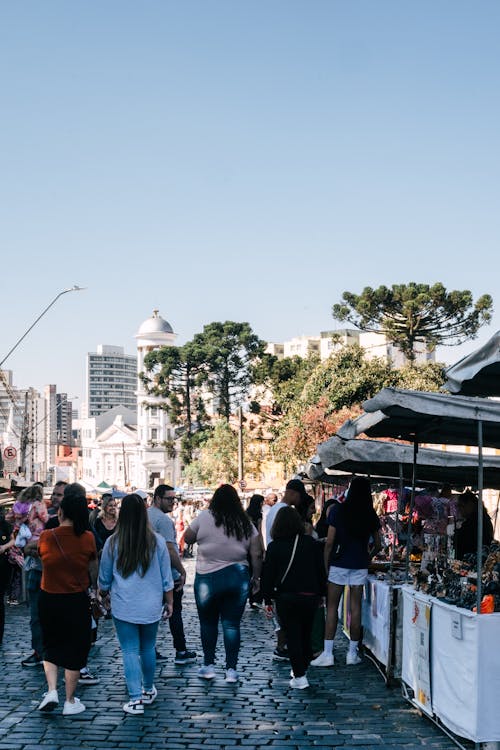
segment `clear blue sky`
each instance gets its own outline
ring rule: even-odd
[[[247,320],[262,339],[278,341],[335,327],[330,308],[346,289],[357,293],[366,285],[442,281],[448,289],[470,289],[476,297],[488,291],[499,312],[477,341],[465,348],[439,350],[440,358],[452,363],[500,329],[499,241],[500,237],[500,5],[497,0],[413,0],[276,0],[248,1],[24,0],[0,5],[0,89],[2,121],[0,132],[0,210],[2,273],[2,323],[0,331],[0,360],[57,292],[76,283],[89,289],[62,297],[7,362],[20,386],[57,383],[59,390],[83,396],[85,354],[99,343],[122,345],[132,354],[137,327],[157,306],[184,342],[213,320]]]

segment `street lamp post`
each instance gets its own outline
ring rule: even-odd
[[[74,285],[73,287],[63,290],[57,294],[38,316],[30,326],[3,358],[0,362],[0,380],[3,384],[7,393],[10,397],[12,402],[15,403],[11,392],[4,374],[2,371],[2,367],[9,357],[17,348],[30,332],[61,296],[70,292],[84,290],[85,288]],[[0,459],[0,468],[3,472],[3,465]],[[23,442],[23,436],[21,436],[21,442]],[[23,426],[23,431],[26,429]]]
[[[58,293],[56,296],[34,321],[31,325],[21,337],[14,345],[0,363],[0,369],[8,358],[15,350],[28,334],[40,320],[56,302],[60,297],[67,293],[75,291],[81,291],[85,289],[76,285],[72,287],[64,290]]]

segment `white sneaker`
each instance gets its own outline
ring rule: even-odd
[[[204,679],[210,680],[215,678],[216,674],[214,665],[206,665],[199,668],[198,672],[198,676]]]
[[[309,683],[305,675],[299,678],[294,677],[290,680],[289,684],[292,689],[297,689],[301,690],[309,687]]]
[[[153,685],[152,689],[147,691],[143,689],[141,700],[143,704],[148,705],[152,704],[156,698],[158,694],[157,688]]]
[[[334,665],[334,657],[333,653],[328,655],[326,652],[322,652],[318,657],[310,662],[310,665],[314,667],[328,667]]]
[[[58,694],[57,690],[51,690],[44,694],[42,700],[38,706],[39,711],[49,712],[54,710],[58,706],[59,702]]]
[[[237,683],[239,680],[239,676],[237,671],[233,669],[230,668],[226,670],[226,674],[225,681],[228,683]]]
[[[348,651],[346,655],[346,665],[357,665],[361,663],[362,659],[358,651],[354,652]]]
[[[74,702],[64,701],[63,714],[65,716],[78,714],[86,710],[86,706],[76,697],[74,697]]]
[[[131,700],[123,705],[123,711],[129,714],[134,715],[144,715],[144,706],[141,699],[137,700]]]

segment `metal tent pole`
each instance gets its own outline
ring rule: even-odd
[[[478,449],[479,453],[478,468],[478,496],[477,519],[477,604],[477,614],[480,615],[480,607],[482,599],[482,558],[483,536],[483,504],[482,500],[483,494],[483,425],[481,419],[478,423]]]

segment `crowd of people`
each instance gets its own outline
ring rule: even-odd
[[[291,662],[290,688],[307,689],[311,670],[335,665],[334,645],[340,597],[346,585],[350,586],[350,640],[345,663],[350,666],[360,664],[361,600],[371,558],[381,549],[379,518],[374,510],[370,482],[364,477],[353,477],[341,501],[326,505],[314,525],[315,501],[298,478],[289,481],[281,498],[274,493],[253,496],[245,509],[233,485],[221,484],[207,503],[177,503],[174,488],[160,483],[151,495],[138,491],[117,501],[112,493],[102,495],[100,506],[90,512],[84,488],[78,484],[56,483],[48,507],[38,483],[21,491],[7,516],[0,512],[0,644],[4,635],[5,597],[13,604],[20,600],[23,567],[29,605],[32,652],[21,661],[23,667],[43,666],[48,687],[38,707],[41,712],[52,712],[59,704],[58,671],[65,670],[63,716],[84,712],[85,706],[75,695],[77,686],[99,682],[87,666],[100,615],[112,619],[122,654],[124,675],[129,697],[122,709],[129,715],[142,715],[159,694],[153,680],[157,661],[165,658],[155,647],[160,620],[168,621],[175,651],[174,663],[180,666],[198,661],[196,652],[188,647],[181,613],[186,571],[183,560],[196,550],[194,589],[203,655],[197,675],[208,682],[217,676],[216,658],[219,623],[222,627],[226,683],[239,682],[240,623],[247,604],[262,609],[275,624],[276,642],[272,658]]]

